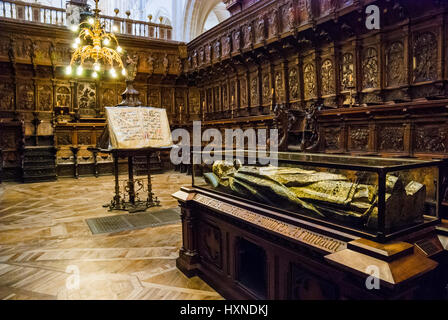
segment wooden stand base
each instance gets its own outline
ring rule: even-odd
[[[438,298],[434,292],[440,292],[443,285],[438,279],[442,268],[438,268],[437,256],[446,253],[438,240],[435,228],[433,227],[411,237],[393,243],[381,244],[356,237],[294,218],[283,217],[278,213],[259,208],[202,190],[184,188],[173,195],[179,201],[182,213],[183,246],[176,266],[189,277],[198,275],[227,299],[291,299],[295,300],[322,299],[399,299]],[[415,243],[427,243],[423,247],[429,248],[429,243],[433,243],[432,249],[426,252],[418,247]]]

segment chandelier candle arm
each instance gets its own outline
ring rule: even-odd
[[[99,0],[95,0],[94,16],[71,29],[75,31],[80,30],[78,36],[73,44],[74,51],[70,64],[66,70],[66,74],[71,75],[74,65],[78,65],[76,74],[81,77],[83,68],[90,69],[84,64],[88,61],[92,61],[93,70],[92,77],[97,78],[100,71],[109,69],[112,77],[116,78],[117,74],[114,67],[118,67],[122,70],[121,74],[125,77],[126,73],[122,59],[121,54],[123,50],[114,34],[105,31],[105,25],[100,22],[100,11],[98,5]]]

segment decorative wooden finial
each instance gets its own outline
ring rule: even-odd
[[[129,19],[131,14],[130,10],[128,10],[124,13],[126,13],[128,19]]]
[[[148,17],[149,21],[152,22],[152,18],[153,18],[152,14],[149,14]]]
[[[116,15],[117,17],[119,13],[120,12],[118,8],[115,8],[114,11]]]

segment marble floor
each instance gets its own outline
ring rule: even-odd
[[[206,300],[223,299],[217,293],[199,278],[188,279],[176,268],[175,263],[181,244],[181,226],[178,224],[106,235],[92,235],[84,219],[120,214],[116,212],[111,213],[101,206],[110,201],[114,188],[112,177],[89,178],[61,179],[57,182],[30,184],[6,183],[0,184],[0,299],[82,300],[86,299],[177,300]],[[191,184],[191,177],[173,172],[154,175],[154,191],[161,201],[162,208],[174,208],[178,203],[170,196],[183,185]]]

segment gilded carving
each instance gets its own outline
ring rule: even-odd
[[[277,71],[275,75],[275,90],[277,102],[282,101],[283,101],[284,97],[284,90],[282,72]]]
[[[375,88],[379,87],[378,78],[379,69],[378,64],[378,54],[376,49],[372,47],[365,49],[362,62],[363,78],[363,88],[367,89],[370,88]]]
[[[1,82],[0,85],[0,110],[7,111],[12,111],[14,108],[14,86],[9,83],[5,82]]]
[[[405,75],[403,65],[404,67],[404,50],[402,42],[396,41],[390,45],[387,49],[386,63],[386,67],[387,85],[390,86],[397,86],[403,84],[405,81]]]
[[[247,106],[247,83],[246,79],[242,79],[240,82],[240,88],[241,94],[240,92],[241,98],[241,103],[243,106]]]
[[[322,84],[322,95],[327,95],[334,94],[335,92],[335,85],[334,70],[333,63],[330,59],[326,59],[322,64],[321,70]]]
[[[304,70],[304,79],[305,99],[315,98],[316,94],[316,76],[314,64],[310,63],[309,63],[305,65]]]
[[[352,53],[345,53],[342,58],[342,62],[341,66],[342,72],[341,71],[342,80],[341,78],[342,91],[347,91],[354,87],[354,78],[355,80],[354,71],[354,58]]]
[[[168,74],[170,66],[171,65],[170,62],[168,54],[165,54],[163,59],[162,62],[163,69],[162,73],[166,75],[167,74]]]
[[[16,58],[24,59],[28,60],[31,58],[32,52],[32,44],[31,40],[27,39],[18,39],[14,41],[14,51],[13,49]]]
[[[250,92],[251,96],[251,105],[255,106],[258,102],[258,82],[256,77],[251,80]]]
[[[173,97],[172,90],[169,88],[162,88],[162,105],[161,107],[166,109],[167,111],[171,111],[172,109]]]
[[[83,116],[92,116],[96,115],[96,87],[94,83],[79,83],[78,88],[78,102],[79,114]]]
[[[148,70],[149,74],[153,74],[155,70],[155,59],[152,53],[148,53],[148,56],[146,60],[147,62]]]
[[[438,76],[437,71],[438,49],[438,45],[436,37],[433,33],[429,32],[425,32],[417,36],[414,43],[414,82],[420,82],[436,80]]]
[[[51,86],[47,85],[43,85],[38,87],[38,109],[41,111],[51,111],[53,106],[53,90]]]
[[[57,136],[56,134],[57,144],[60,145],[66,146],[68,145],[72,145],[72,137],[71,132],[58,132]]]
[[[190,88],[189,95],[189,102],[190,110],[192,110],[194,114],[199,114],[200,112],[200,94],[198,89],[196,88]]]
[[[223,94],[222,93],[223,99],[223,104],[224,110],[228,110],[228,105],[229,107],[228,100],[228,87],[226,83],[222,88]]]
[[[103,108],[106,107],[110,107],[115,106],[117,105],[116,100],[116,94],[114,90],[110,88],[105,88],[107,89],[104,89],[102,98],[103,100]]]
[[[56,91],[56,103],[58,107],[71,107],[71,96],[70,89],[67,87],[59,87]]]
[[[404,129],[402,126],[398,127],[399,126],[391,127],[384,127],[380,128],[379,133],[379,150],[384,151],[404,151]]]
[[[270,88],[269,74],[264,74],[263,77],[262,85],[263,103],[270,103],[271,99]]]
[[[92,140],[91,133],[89,132],[78,132],[78,145],[90,145],[92,144]]]
[[[219,87],[215,87],[213,90],[214,93],[215,111],[221,111],[221,104],[220,93],[220,89]]]
[[[289,89],[291,100],[295,100],[299,99],[299,87],[297,74],[297,70],[298,69],[294,68],[289,71]]]
[[[158,88],[149,88],[148,91],[148,102],[149,106],[154,107],[160,107],[159,100],[159,96],[160,92]]]
[[[135,80],[137,73],[139,61],[139,57],[137,54],[133,53],[129,53],[126,55],[125,66],[125,67],[127,71],[126,79],[131,81]]]

